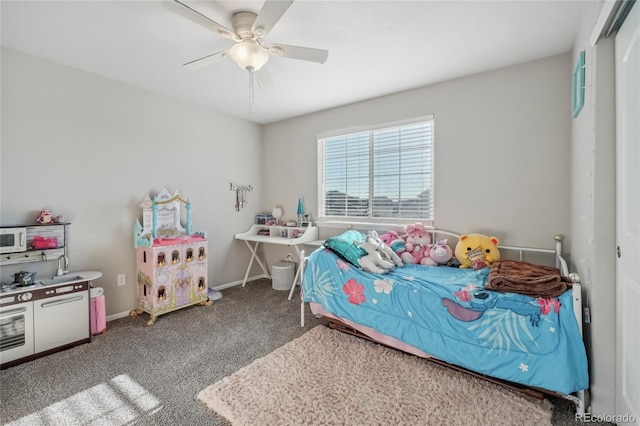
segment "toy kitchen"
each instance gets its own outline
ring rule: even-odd
[[[92,281],[102,276],[101,272],[93,271],[68,272],[68,229],[70,222],[55,222],[51,220],[42,223],[16,226],[0,226],[0,265],[6,272],[11,267],[13,282],[0,282],[0,370],[91,341],[91,323],[90,294]],[[42,276],[25,270],[39,262],[56,262],[56,273]]]

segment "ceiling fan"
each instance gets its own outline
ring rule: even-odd
[[[280,44],[272,44],[267,47],[263,47],[263,40],[293,2],[293,0],[265,0],[263,5],[258,15],[247,11],[240,11],[233,14],[231,21],[233,31],[218,23],[178,0],[163,1],[163,4],[167,9],[196,23],[225,38],[236,42],[230,49],[216,53],[194,60],[183,65],[188,70],[197,70],[209,66],[227,57],[233,59],[238,66],[252,74],[260,70],[269,59],[271,55],[314,62],[322,64],[326,61],[328,54],[326,50]]]

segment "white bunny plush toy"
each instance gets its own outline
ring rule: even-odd
[[[376,231],[371,231],[368,235],[368,240],[376,243],[377,247],[377,250],[381,255],[384,260],[390,261],[395,264],[396,267],[403,267],[403,262],[399,255],[381,239]]]
[[[365,271],[379,274],[383,274],[394,269],[395,265],[391,262],[383,259],[377,249],[377,244],[369,240],[362,243],[355,242],[357,245],[365,250],[368,254],[362,257],[358,260],[360,267]]]

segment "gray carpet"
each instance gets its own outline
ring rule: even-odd
[[[153,327],[147,326],[148,314],[123,318],[108,323],[106,333],[94,337],[91,343],[0,371],[0,418],[3,425],[74,425],[87,424],[115,426],[128,424],[145,425],[227,425],[226,421],[205,407],[196,397],[201,390],[276,349],[321,323],[307,312],[306,328],[299,327],[299,300],[287,301],[288,292],[272,290],[269,280],[258,280],[241,287],[222,290],[223,298],[210,306],[194,306],[160,316]],[[575,425],[572,403],[551,398],[554,408],[552,421],[554,425]]]

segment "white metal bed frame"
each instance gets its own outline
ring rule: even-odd
[[[522,261],[525,253],[540,253],[553,255],[555,258],[555,265],[560,271],[562,275],[570,277],[573,283],[572,288],[573,304],[574,314],[579,327],[580,334],[583,338],[583,324],[582,319],[583,311],[581,286],[579,276],[574,273],[569,273],[568,265],[562,254],[562,235],[554,235],[555,244],[553,249],[529,247],[497,245],[499,249],[517,253],[518,259]],[[563,397],[572,401],[576,404],[576,414],[585,414],[587,405],[586,400],[588,396],[586,390],[581,390],[572,395],[562,395]],[[429,229],[432,241],[436,241],[436,236],[443,236],[452,237],[457,239],[462,235],[448,231],[435,229]],[[300,276],[300,285],[302,290],[302,281],[304,278],[304,268],[308,259],[303,249],[300,253],[300,264],[299,268]],[[301,291],[300,295],[301,299],[300,316],[301,326],[304,327],[305,321],[305,309]],[[293,287],[297,284],[294,282]]]

